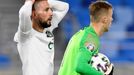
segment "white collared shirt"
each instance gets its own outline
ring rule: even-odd
[[[22,62],[22,67],[23,75],[53,75],[53,68],[54,50],[54,37],[52,32],[54,28],[55,28],[59,25],[58,24],[65,15],[67,12],[69,8],[67,3],[59,1],[54,1],[48,0],[50,1],[49,4],[56,9],[53,11],[53,15],[51,27],[47,28],[44,29],[43,33],[41,33],[33,29],[32,26],[31,17],[30,19],[32,8],[32,2],[30,1],[26,1],[24,5],[21,8],[19,12],[19,23],[18,30],[15,35],[14,40],[17,44],[18,51]],[[57,6],[57,10],[56,8]]]

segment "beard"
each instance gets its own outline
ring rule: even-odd
[[[38,22],[39,26],[43,28],[47,28],[51,26],[51,23],[48,24],[46,21],[38,20]]]
[[[110,29],[105,29],[105,32],[108,32],[109,30]]]
[[[103,26],[103,32],[108,32],[109,30],[110,29],[106,26]]]
[[[109,27],[105,27],[104,30],[104,32],[108,32],[109,31]]]

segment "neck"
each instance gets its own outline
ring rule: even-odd
[[[32,25],[35,30],[39,32],[43,33],[44,28],[40,26],[40,25],[33,21],[32,22],[33,24]]]
[[[91,24],[93,27],[95,31],[98,36],[101,36],[103,33],[101,26],[102,26],[101,23],[91,23]]]

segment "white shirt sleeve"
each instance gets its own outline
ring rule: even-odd
[[[21,32],[25,33],[31,30],[32,28],[31,16],[32,12],[32,1],[26,1],[25,3],[21,8],[19,12],[19,28],[21,31]]]
[[[31,15],[32,13],[32,1],[26,1],[24,5],[23,5],[19,11],[19,23],[18,30],[15,35],[14,40],[14,41],[18,42],[21,38],[22,41],[26,39],[26,37],[28,37],[30,32],[32,29]]]
[[[64,2],[53,0],[48,0],[48,2],[53,11],[52,25],[53,29],[57,27],[58,27],[59,22],[61,21],[66,14],[69,9],[69,4]]]
[[[21,8],[19,12],[19,24],[17,33],[15,34],[14,41],[18,42],[19,41],[21,40],[23,43],[27,38],[27,36],[28,38],[30,34],[32,29],[32,23],[31,19],[32,9],[32,1],[28,0],[30,1],[26,1],[25,3]],[[69,8],[69,7],[68,3],[63,2],[59,1],[48,0],[48,2],[52,8],[53,10],[53,16],[52,20],[51,24],[52,22],[52,27],[51,28],[53,29],[57,27],[59,23],[63,18],[67,12]]]

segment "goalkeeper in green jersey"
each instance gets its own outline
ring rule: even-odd
[[[86,27],[82,30],[81,30],[74,35],[69,42],[69,43],[65,52],[61,65],[59,70],[58,75],[112,75],[107,72],[103,73],[99,71],[98,71],[89,64],[90,61],[93,55],[98,53],[100,47],[100,43],[99,38],[103,33],[108,31],[108,30],[111,25],[111,23],[113,19],[112,17],[113,11],[112,5],[105,1],[96,1],[89,6],[90,16],[91,21],[90,26]],[[109,71],[109,69],[106,70]],[[110,67],[112,66],[111,64]]]

